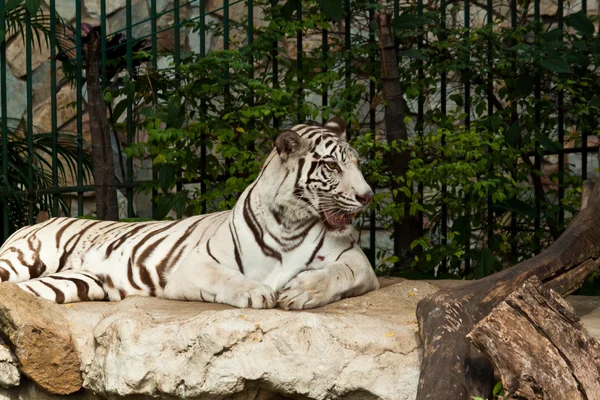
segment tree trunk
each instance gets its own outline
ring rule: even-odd
[[[569,225],[565,231],[550,247],[540,254],[515,266],[480,280],[453,289],[444,289],[420,301],[417,306],[417,315],[424,351],[417,399],[447,399],[466,400],[474,396],[489,397],[493,386],[493,367],[486,357],[469,342],[466,337],[476,323],[480,321],[511,293],[531,277],[536,276],[548,287],[565,297],[581,286],[587,277],[597,269],[600,263],[600,183],[587,181],[582,196],[582,209]]]
[[[91,31],[90,40],[86,47],[86,77],[88,96],[88,106],[89,120],[92,144],[92,153],[94,169],[96,201],[96,215],[103,220],[118,220],[118,208],[116,182],[113,153],[110,137],[110,129],[106,114],[106,105],[104,101],[100,79],[100,49],[101,43],[96,31]]]
[[[547,399],[584,400],[600,398],[600,344],[586,331],[572,307],[553,291],[545,288],[537,277],[532,277],[520,288],[495,307],[490,314],[478,323],[467,337],[476,347],[488,355],[502,379],[506,399]]]
[[[379,41],[381,57],[383,92],[385,103],[385,122],[387,142],[391,147],[394,142],[404,141],[409,138],[404,120],[405,114],[403,99],[403,89],[399,79],[397,54],[392,33],[389,14],[382,13],[376,16],[379,23]],[[417,217],[409,215],[409,203],[412,199],[397,188],[404,186],[406,174],[409,168],[410,155],[408,151],[399,152],[393,151],[387,160],[393,178],[403,178],[402,182],[398,182],[394,179],[391,185],[392,190],[397,192],[394,196],[394,201],[399,204],[405,204],[403,221],[394,223],[394,246],[395,254],[402,259],[398,264],[403,264],[402,256],[409,250],[412,242],[420,237],[420,228]]]

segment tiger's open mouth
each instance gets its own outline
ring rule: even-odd
[[[323,218],[326,224],[327,225],[332,228],[341,228],[345,227],[350,224],[356,215],[356,213],[344,212],[346,211],[323,211]]]

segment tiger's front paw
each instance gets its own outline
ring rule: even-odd
[[[228,304],[241,308],[248,308],[263,309],[274,308],[277,303],[277,297],[274,291],[269,287],[265,285],[258,285],[247,290],[238,292],[235,294],[234,299]]]
[[[306,309],[318,307],[329,303],[338,300],[335,296],[332,297],[329,293],[329,280],[327,276],[318,271],[305,271],[289,282],[282,290],[278,292],[278,306],[286,310],[295,309]]]

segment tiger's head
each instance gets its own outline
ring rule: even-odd
[[[346,125],[343,119],[337,117],[328,121],[323,127],[303,125],[298,125],[289,130],[281,131],[276,140],[276,151],[280,161],[280,169],[286,177],[279,187],[276,203],[297,219],[319,218],[328,230],[336,234],[345,235],[352,233],[351,223],[356,214],[366,209],[373,196],[373,192],[360,171],[358,153],[346,142]]]

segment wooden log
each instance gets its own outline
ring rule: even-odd
[[[454,288],[442,290],[420,301],[417,307],[417,315],[424,351],[417,400],[440,399],[467,400],[473,396],[490,397],[493,386],[493,367],[489,360],[467,340],[466,336],[476,323],[488,315],[492,309],[532,276],[537,276],[545,285],[554,289],[560,296],[566,296],[581,286],[587,277],[597,269],[600,263],[600,184],[596,181],[587,183],[584,187],[581,211],[571,222],[563,234],[547,249],[540,254],[515,266],[482,279]]]
[[[572,307],[555,292],[544,287],[541,281],[536,277],[532,277],[519,288],[493,309],[491,313],[475,325],[467,337],[474,345],[491,359],[497,372],[502,378],[506,399],[548,399],[583,400],[600,399],[600,344],[586,331]]]

